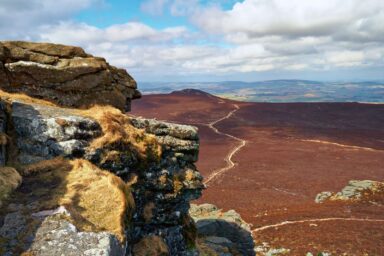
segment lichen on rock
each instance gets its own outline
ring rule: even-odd
[[[384,194],[384,182],[375,181],[369,180],[352,180],[339,192],[335,193],[327,191],[319,193],[316,197],[315,202],[318,203],[322,203],[328,201],[356,202],[374,202],[381,199],[383,197],[379,196]]]
[[[36,232],[34,242],[27,252],[31,255],[48,256],[57,255],[76,256],[80,255],[89,256],[120,256],[125,254],[125,248],[123,248],[117,238],[109,232],[81,232],[77,230],[76,226],[65,220],[52,217],[47,217],[40,225]]]
[[[0,253],[8,255],[49,255],[49,250],[55,255],[124,255],[145,255],[145,250],[162,255],[197,255],[194,223],[189,217],[189,202],[199,197],[204,187],[201,176],[194,164],[198,157],[199,141],[196,127],[181,125],[129,116],[123,112],[133,99],[139,95],[134,80],[124,71],[110,66],[104,59],[91,56],[78,47],[20,42],[0,42],[0,112],[3,142],[1,165],[14,166],[15,174],[23,176],[21,186],[13,185],[4,199],[4,205],[0,212]],[[153,242],[158,246],[149,249]]]
[[[135,80],[124,70],[111,66],[102,58],[93,56],[84,52],[84,50],[78,47],[46,43],[38,43],[14,41],[7,41],[5,42],[0,42],[0,88],[5,91],[13,93],[23,93],[33,97],[40,98],[53,102],[61,106],[72,107],[88,107],[94,104],[105,105],[111,105],[123,110],[130,110],[131,100],[140,97]]]

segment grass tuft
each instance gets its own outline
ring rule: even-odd
[[[154,135],[146,134],[144,130],[138,129],[133,126],[129,117],[118,109],[108,106],[94,106],[87,110],[79,110],[78,112],[82,115],[95,119],[101,126],[103,133],[101,137],[97,138],[91,143],[90,147],[95,149],[102,148],[110,149],[103,157],[102,162],[111,161],[116,161],[119,157],[119,153],[125,153],[120,151],[114,151],[113,148],[124,149],[128,155],[136,152],[142,164],[153,162],[158,162],[162,152],[161,147]]]
[[[25,94],[19,93],[9,93],[4,91],[0,89],[0,98],[5,101],[9,103],[11,103],[16,100],[19,101],[21,101],[27,103],[44,105],[51,106],[57,106],[57,105],[47,100],[42,99],[34,98]]]
[[[115,235],[122,243],[125,239],[125,228],[129,223],[134,207],[134,202],[129,185],[112,173],[100,169],[86,160],[78,159],[70,161],[63,158],[56,158],[25,166],[20,168],[25,180],[24,185],[26,189],[19,192],[16,199],[27,204],[33,202],[38,196],[39,210],[47,210],[54,209],[61,205],[65,207],[70,213],[70,220],[79,230],[96,232],[103,231],[107,231]]]

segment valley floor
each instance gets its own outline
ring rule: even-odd
[[[245,220],[253,224],[253,234],[256,244],[274,248],[288,248],[292,255],[302,255],[307,252],[317,253],[323,251],[329,252],[335,255],[384,255],[384,198],[371,202],[352,203],[340,202],[315,203],[315,196],[322,191],[338,192],[351,180],[384,180],[384,105],[348,103],[292,103],[288,104],[250,103],[243,103],[220,99],[198,91],[186,91],[163,95],[155,95],[145,96],[133,106],[133,114],[184,123],[194,124],[199,127],[201,148],[198,166],[208,186],[198,203],[208,202],[213,203],[224,209],[236,209]]]

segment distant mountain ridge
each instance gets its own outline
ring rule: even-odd
[[[212,82],[183,82],[140,83],[139,87],[144,94],[164,94],[189,88],[204,91],[217,96],[241,101],[260,102],[359,102],[384,103],[384,82],[375,81],[355,82],[323,82],[307,80],[296,80],[282,79],[280,80],[272,80],[253,82],[232,81]]]

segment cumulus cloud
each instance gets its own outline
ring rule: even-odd
[[[62,0],[58,1],[46,0],[1,0],[0,9],[0,34],[7,39],[24,39],[35,40],[40,26],[48,24],[54,24],[63,20],[67,20],[71,18],[73,14],[91,6],[99,6],[103,5],[103,0]]]
[[[250,38],[275,35],[291,37],[318,36],[331,35],[343,29],[348,28],[355,31],[363,28],[365,23],[372,28],[382,31],[380,24],[384,2],[380,0],[361,1],[357,0],[313,0],[309,1],[297,0],[245,0],[244,2],[236,3],[231,10],[225,11],[215,8],[209,8],[203,11],[201,15],[192,17],[192,19],[199,27],[212,33],[244,33]]]
[[[183,1],[179,0],[147,0],[141,4],[140,10],[152,15],[164,15],[185,16],[195,26],[192,30],[189,26],[173,26],[157,29],[139,21],[130,21],[101,28],[85,23],[76,22],[72,18],[75,13],[91,6],[103,4],[103,0],[64,0],[55,2],[50,0],[3,0],[0,9],[0,39],[22,39],[60,43],[83,46],[90,53],[103,56],[114,65],[126,68],[135,77],[142,80],[150,80],[154,77],[197,76],[202,75],[258,73],[263,72],[300,72],[356,68],[357,67],[383,67],[384,47],[384,1],[380,0],[361,1],[355,0],[245,0],[232,5],[234,7],[224,10],[221,6],[226,0],[210,1],[209,6],[198,0]]]
[[[195,9],[200,13],[190,13],[189,16],[192,22],[203,31],[209,34],[215,34],[222,37],[226,42],[232,44],[235,50],[231,54],[231,58],[236,58],[240,49],[248,49],[245,54],[240,55],[245,61],[248,55],[259,60],[250,60],[240,70],[280,69],[297,70],[307,69],[312,70],[326,69],[334,67],[367,66],[383,66],[383,62],[380,58],[384,53],[384,11],[384,1],[380,0],[361,1],[357,0],[314,0],[310,1],[300,0],[245,0],[236,4],[229,10],[223,10],[217,6]]]
[[[134,44],[138,42],[148,44],[153,43],[166,42],[175,39],[179,39],[186,35],[187,29],[184,27],[170,27],[162,30],[158,30],[139,22],[130,22],[122,24],[113,25],[102,29],[82,23],[68,22],[60,22],[59,24],[51,26],[51,25],[42,27],[40,34],[40,38],[46,41],[68,43],[76,43],[82,45],[100,44],[104,42],[115,43],[129,43]]]

